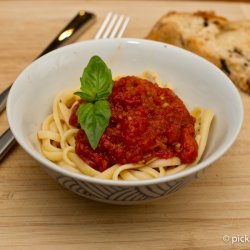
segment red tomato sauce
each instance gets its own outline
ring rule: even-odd
[[[80,130],[76,136],[76,144],[75,149],[78,156],[85,162],[95,169],[102,172],[114,164],[120,164],[144,162],[156,157],[167,159],[175,156],[180,158],[183,163],[191,163],[196,159],[198,151],[198,146],[195,140],[195,133],[194,126],[195,120],[189,113],[183,102],[179,99],[173,91],[167,88],[160,88],[158,85],[147,80],[132,76],[126,76],[114,82],[112,93],[109,98],[111,110],[111,117],[109,125],[103,135],[96,150],[92,150],[84,131]],[[73,108],[70,120],[71,125],[78,127],[76,112],[79,106],[79,104]]]

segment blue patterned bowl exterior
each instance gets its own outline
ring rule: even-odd
[[[205,169],[199,170],[201,171],[195,173],[176,180],[167,182],[144,186],[128,186],[105,185],[87,182],[82,181],[59,173],[47,168],[44,168],[47,173],[54,179],[64,187],[69,190],[83,197],[91,199],[96,201],[113,204],[122,205],[136,204],[140,204],[162,198],[167,196],[181,189],[202,175]]]

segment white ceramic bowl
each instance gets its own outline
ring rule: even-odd
[[[97,40],[83,42],[67,46],[52,52],[40,58],[27,67],[16,80],[10,92],[7,105],[7,113],[10,127],[17,141],[34,159],[38,161],[53,178],[65,187],[82,196],[99,201],[118,204],[131,204],[154,200],[168,195],[178,190],[194,180],[210,165],[227,151],[234,141],[240,130],[243,118],[243,109],[241,100],[237,90],[227,76],[212,64],[200,57],[187,51],[167,44],[145,40],[135,39],[116,39],[112,40]],[[202,161],[193,167],[173,175],[155,179],[136,181],[115,181],[98,179],[67,171],[46,159],[40,154],[36,134],[40,127],[43,120],[52,110],[52,101],[55,95],[62,89],[74,86],[80,86],[79,79],[86,64],[93,55],[100,55],[112,70],[113,75],[138,75],[147,70],[155,70],[164,82],[171,82],[177,95],[183,100],[189,109],[198,106],[214,109],[215,113],[207,147]]]

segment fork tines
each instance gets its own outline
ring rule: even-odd
[[[109,12],[106,17],[98,31],[95,37],[95,39],[115,38],[115,37],[118,38],[122,37],[124,31],[128,23],[130,18],[123,15],[114,14],[111,12]]]

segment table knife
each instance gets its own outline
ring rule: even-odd
[[[93,13],[84,11],[85,10],[80,10],[77,14],[65,27],[56,37],[42,52],[36,59],[49,52],[55,49],[70,43],[75,40],[88,28],[96,21],[96,17]],[[12,147],[16,142],[14,137],[10,129],[7,129],[0,137],[0,162]],[[0,94],[0,113],[5,109],[6,105],[7,97],[11,86],[10,86]]]

